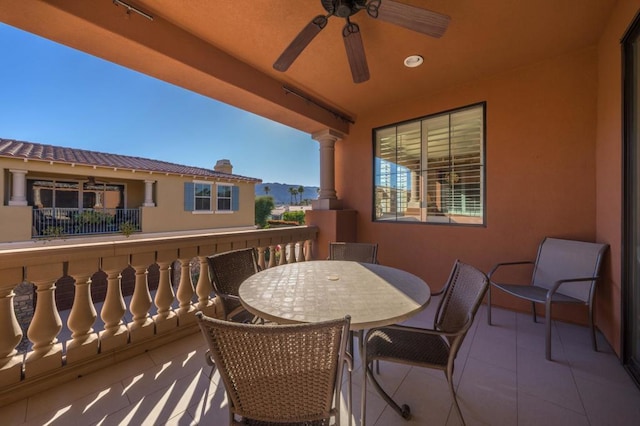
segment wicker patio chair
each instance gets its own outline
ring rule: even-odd
[[[342,375],[344,364],[351,370],[351,362],[346,350],[346,343],[350,321],[348,316],[342,319],[313,323],[281,325],[267,324],[263,325],[236,323],[207,317],[201,311],[197,315],[199,325],[209,348],[208,352],[217,366],[227,393],[230,425],[299,425],[322,426],[332,424],[339,425]],[[348,407],[349,419],[351,419],[351,394],[349,388]]]
[[[243,281],[250,276],[260,271],[260,268],[257,262],[257,254],[255,248],[244,248],[220,253],[207,257],[210,270],[211,282],[213,291],[220,300],[224,319],[240,322],[252,321],[253,315],[247,312],[241,304],[238,294],[238,290]]]
[[[410,407],[405,404],[400,407],[383,389],[373,374],[371,363],[375,360],[394,362],[441,370],[445,373],[455,408],[463,424],[464,420],[456,396],[453,384],[454,364],[458,352],[479,308],[489,284],[485,274],[472,266],[456,260],[435,314],[434,327],[430,329],[396,325],[372,329],[366,332],[363,356],[363,364],[366,369],[366,375],[379,393],[396,412],[407,420],[411,418]],[[364,424],[366,409],[366,381],[364,379],[362,393],[362,424]]]
[[[551,360],[551,319],[552,303],[562,303],[583,304],[588,306],[588,318],[593,349],[597,352],[597,347],[593,314],[593,300],[603,256],[609,245],[603,244],[553,238],[546,237],[540,244],[535,262],[531,261],[505,262],[496,264],[488,274],[491,286],[506,292],[511,295],[531,302],[534,322],[537,322],[535,303],[541,303],[545,304],[545,355],[547,360]],[[530,285],[523,285],[494,282],[494,275],[500,270],[517,265],[527,265],[534,265]],[[487,321],[491,326],[491,287],[488,293]]]
[[[377,264],[377,253],[378,245],[374,243],[339,242],[338,242],[329,242],[329,255],[328,260],[339,260],[352,261]],[[364,330],[358,330],[360,331],[350,333],[351,337],[349,345],[349,352],[353,354],[354,352],[354,336],[358,336],[359,340],[362,341]],[[379,373],[379,365],[376,363],[376,367]]]
[[[329,247],[329,260],[345,260],[369,263],[377,263],[377,253],[378,245],[374,243],[337,242],[330,242]]]

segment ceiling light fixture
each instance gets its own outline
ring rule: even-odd
[[[423,64],[424,60],[422,56],[418,55],[411,55],[404,59],[404,64],[406,67],[413,68],[417,67]]]
[[[113,0],[113,2],[116,6],[120,5],[126,8],[127,10],[127,16],[128,14],[129,16],[132,11],[146,18],[151,21],[153,21],[153,17],[137,8],[126,3],[120,0]]]

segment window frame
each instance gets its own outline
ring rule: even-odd
[[[475,103],[386,125],[377,127],[372,129],[372,166],[371,221],[375,223],[416,224],[433,225],[487,227],[487,208],[486,204],[487,184],[486,176],[487,162],[486,148],[487,134],[487,101]],[[377,192],[379,188],[378,181],[382,176],[382,165],[380,160],[385,158],[378,156],[380,145],[378,138],[380,131],[395,129],[397,135],[399,127],[414,125],[418,127],[420,132],[419,178],[423,186],[423,174],[427,169],[423,164],[425,153],[425,146],[427,142],[423,140],[424,136],[422,132],[426,121],[447,116],[450,124],[452,115],[476,108],[481,108],[481,136],[478,167],[479,171],[478,179],[479,183],[479,200],[481,204],[479,211],[480,222],[475,223],[455,222],[450,219],[441,221],[428,220],[430,216],[426,214],[418,220],[407,220],[398,215],[394,218],[380,218],[377,206]],[[420,206],[422,211],[426,191],[420,188]],[[451,148],[449,148],[447,159],[451,160]],[[451,134],[448,134],[449,147],[451,143]],[[394,167],[404,167],[396,162]],[[399,190],[395,197],[401,196]],[[412,187],[407,184],[407,188]],[[410,181],[411,177],[406,179]],[[471,215],[466,217],[475,217]]]
[[[212,212],[213,200],[212,182],[200,181],[193,181],[193,208],[192,213],[197,214],[208,214]],[[199,185],[205,186],[209,186],[209,197],[199,196],[198,191],[197,189]],[[209,209],[199,208],[197,202],[200,198],[200,200],[209,199]]]
[[[215,214],[229,214],[234,212],[233,205],[234,207],[234,189],[235,185],[228,183],[216,183],[216,195]],[[228,188],[229,193],[229,197],[220,197],[220,190],[223,188]],[[221,208],[219,202],[228,200],[229,204],[228,208]]]

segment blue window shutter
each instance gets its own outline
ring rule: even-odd
[[[232,189],[231,193],[232,199],[232,203],[231,210],[234,211],[238,211],[239,209],[239,187],[237,186],[233,186]]]
[[[195,193],[195,186],[192,182],[188,182],[184,184],[184,211],[193,211],[195,207],[194,205]]]

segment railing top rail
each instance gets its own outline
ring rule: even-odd
[[[216,250],[218,244],[226,250],[231,246],[238,248],[249,246],[264,246],[315,239],[319,228],[313,226],[294,226],[271,229],[230,230],[192,233],[192,231],[152,234],[137,234],[129,237],[119,236],[108,239],[95,237],[40,241],[33,241],[22,244],[0,244],[0,269],[4,269],[62,262],[70,260],[87,259],[128,254],[156,252],[160,250],[173,250],[194,248],[199,252],[200,247],[206,247],[206,251]]]

